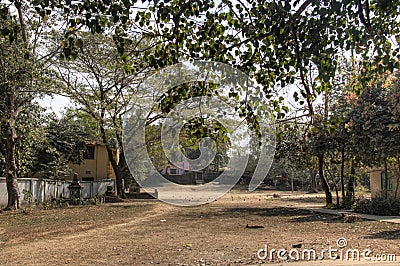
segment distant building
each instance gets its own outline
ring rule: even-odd
[[[376,166],[369,171],[370,177],[370,186],[371,196],[372,198],[377,197],[378,197],[384,194],[385,182],[385,170]],[[392,174],[389,170],[388,173],[388,195],[390,196],[394,196],[396,192],[396,187],[398,186],[397,182],[397,178],[393,178]],[[397,192],[397,197],[400,198],[400,191]],[[400,190],[400,186],[399,189],[397,190]]]
[[[217,171],[213,171],[209,166],[205,169],[201,170],[189,170],[189,162],[174,162],[163,168],[160,172],[166,179],[177,184],[188,185],[203,184],[215,180],[221,173]]]
[[[84,156],[84,159],[82,163],[78,165],[76,164],[71,164],[70,166],[73,171],[73,173],[77,173],[79,177],[82,181],[91,181],[107,179],[115,179],[115,175],[110,160],[109,162],[108,155],[106,145],[100,142],[94,142],[87,145],[87,152]],[[119,150],[114,148],[113,153],[114,157],[118,164],[119,158]],[[71,180],[73,178],[73,174],[70,177]]]
[[[161,174],[164,175],[184,175],[186,170],[187,172],[189,169],[189,162],[174,162],[165,167],[161,170]]]

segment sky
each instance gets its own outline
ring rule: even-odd
[[[73,106],[69,98],[63,96],[55,95],[53,96],[46,96],[41,99],[36,100],[39,104],[47,109],[47,112],[53,112],[59,117],[61,117],[62,112],[69,106]]]

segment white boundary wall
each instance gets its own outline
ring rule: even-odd
[[[20,202],[25,203],[24,199],[24,195],[23,191],[26,190],[32,193],[34,199],[36,199],[38,203],[56,199],[69,198],[69,191],[68,187],[72,181],[61,181],[45,179],[29,178],[22,178],[18,179],[18,183],[20,194]],[[91,198],[97,195],[104,195],[108,186],[113,186],[115,191],[116,185],[115,180],[107,179],[108,180],[92,181],[80,181],[81,186],[83,186],[83,198]],[[7,194],[6,183],[6,179],[0,176],[0,205],[6,206],[8,199]]]

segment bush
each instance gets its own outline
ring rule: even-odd
[[[33,204],[37,204],[37,200],[33,195],[33,193],[25,189],[23,189],[23,191],[24,201],[28,202],[29,205]]]
[[[61,208],[65,208],[69,207],[69,204],[67,200],[65,199],[52,199],[52,200],[44,202],[40,204],[39,203],[39,208],[46,210],[53,209]]]
[[[390,216],[396,216],[400,215],[400,200],[393,198],[387,198],[380,196],[381,197],[376,197],[372,199],[368,199],[361,197],[356,199],[353,205],[354,211],[360,213],[377,215]]]

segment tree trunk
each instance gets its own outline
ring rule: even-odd
[[[345,158],[345,149],[343,145],[341,152],[341,170],[340,174],[341,190],[343,204],[345,204],[346,200],[345,199],[345,191],[344,176]]]
[[[291,188],[293,194],[294,192],[294,174],[291,174]]]
[[[122,198],[126,198],[124,187],[123,174],[123,172],[121,168],[116,161],[113,152],[113,150],[106,144],[107,145],[107,149],[108,157],[110,161],[116,177],[117,193],[117,195],[121,197]]]
[[[5,126],[6,128],[5,130],[6,134],[5,162],[6,184],[8,196],[8,202],[7,206],[4,210],[19,209],[20,205],[19,198],[19,191],[17,179],[17,169],[15,157],[16,140],[16,134],[15,129],[11,123],[7,122]]]
[[[339,207],[340,205],[340,199],[338,189],[338,187],[335,183],[335,187],[336,199],[337,201],[336,206]]]
[[[333,182],[336,196],[336,206],[339,207],[340,205],[340,199],[338,189],[338,184],[336,182],[335,175],[334,175],[330,172],[329,168],[325,162],[324,163],[324,164],[326,168],[326,170],[332,181]]]
[[[132,181],[131,178],[131,174],[126,162],[125,155],[123,148],[122,131],[122,115],[118,115],[120,116],[113,116],[112,119],[115,130],[115,137],[117,141],[120,150],[119,151],[119,159],[118,166],[121,172],[121,177],[123,180],[123,191],[124,191],[129,188]],[[115,113],[119,113],[116,110]],[[125,193],[124,196],[125,198]]]
[[[318,169],[321,182],[322,189],[324,190],[326,198],[326,204],[332,204],[332,195],[329,188],[328,184],[325,178],[323,170],[324,160],[324,154],[322,153],[321,152],[318,156]]]
[[[22,4],[21,1],[15,1],[15,7],[17,8],[20,25],[22,38],[25,45],[28,45],[28,40],[27,36],[26,27],[24,20],[22,8]]]
[[[118,166],[121,170],[122,171],[122,175],[124,182],[124,190],[129,189],[130,185],[132,182],[132,177],[128,166],[127,165],[125,158],[125,155],[122,146],[120,146],[120,152]]]
[[[317,191],[316,179],[317,171],[314,170],[316,169],[311,169],[310,171],[311,183],[310,192],[312,193],[316,193]]]
[[[116,179],[117,195],[121,197],[122,198],[126,198],[125,191],[124,193],[123,178],[123,172],[116,161],[115,156],[114,158],[113,150],[109,147],[105,130],[104,125],[103,123],[100,123],[100,130],[102,137],[103,142],[106,146],[107,151],[108,155],[108,158],[112,166]]]
[[[384,161],[384,171],[385,175],[384,182],[384,196],[386,200],[388,197],[388,171],[387,158],[385,158]]]
[[[351,165],[350,176],[348,181],[347,190],[347,200],[351,201],[354,197],[355,193],[354,185],[355,179],[355,169],[353,161]]]

